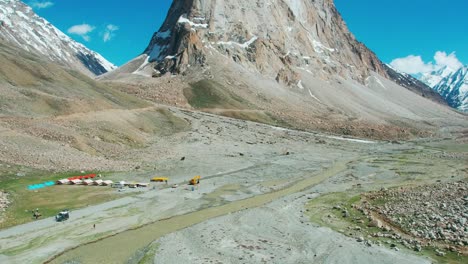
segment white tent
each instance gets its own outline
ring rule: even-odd
[[[71,184],[78,185],[82,185],[83,183],[83,181],[78,179],[73,179],[75,180],[71,180]]]
[[[108,186],[113,184],[113,181],[109,180],[106,180],[102,182],[102,185]]]
[[[103,185],[103,180],[95,180],[94,183],[94,185],[99,185],[97,186]]]
[[[63,185],[70,184],[70,180],[66,179],[60,179],[62,180],[58,180],[56,183],[56,184],[61,185]]]
[[[93,185],[94,181],[93,183],[93,180],[91,180],[87,179],[83,181],[83,184],[86,185]]]

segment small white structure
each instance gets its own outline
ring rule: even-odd
[[[102,185],[105,186],[109,186],[113,184],[113,181],[109,180],[106,180],[102,182]]]
[[[103,185],[103,180],[95,180],[93,184],[99,186]]]
[[[73,179],[75,180],[71,180],[71,184],[76,185],[82,185],[83,183],[83,181],[78,179]]]
[[[56,183],[56,184],[61,185],[67,185],[71,183],[70,180],[66,179],[60,179],[62,180],[58,180]]]
[[[93,180],[92,180],[87,179],[83,181],[83,184],[86,185],[93,185],[94,184]]]

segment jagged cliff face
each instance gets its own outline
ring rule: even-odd
[[[91,76],[100,75],[116,68],[113,64],[108,61],[99,54],[90,50],[83,45],[73,40],[40,16],[34,13],[32,9],[21,1],[17,0],[0,0],[0,41],[11,44],[29,52],[40,55],[60,64],[74,69]]]
[[[262,1],[240,0],[182,0],[173,2],[166,20],[160,29],[153,37],[145,52],[149,57],[149,62],[155,62],[157,71],[162,74],[167,72],[184,73],[191,66],[204,66],[207,56],[220,54],[251,70],[255,71],[289,85],[298,84],[298,70],[305,70],[324,80],[336,74],[348,79],[353,79],[363,83],[372,70],[385,77],[389,77],[381,61],[349,32],[345,23],[336,9],[332,0],[276,0]]]

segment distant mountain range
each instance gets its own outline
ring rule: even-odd
[[[34,13],[32,9],[21,1],[17,0],[0,0],[0,41],[17,46],[25,50],[45,57],[61,65],[77,70],[90,76],[97,76],[112,70],[117,67],[104,58],[104,57],[81,44],[73,40],[43,18]]]
[[[435,91],[441,95],[447,102],[451,106],[461,111],[468,112],[468,66],[464,66],[458,69],[453,69],[446,66],[438,70],[418,76],[420,80],[430,86]]]

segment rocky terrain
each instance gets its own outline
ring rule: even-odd
[[[371,193],[364,196],[368,203],[364,203],[363,211],[370,211],[377,214],[367,214],[374,218],[375,225],[389,230],[389,227],[381,224],[386,222],[396,227],[406,234],[412,236],[413,240],[407,240],[407,246],[413,248],[416,244],[416,250],[422,246],[433,246],[453,251],[466,252],[468,244],[468,226],[467,222],[468,214],[467,208],[468,198],[468,183],[465,181],[441,183],[433,185],[429,185],[417,187],[403,187]],[[377,237],[386,237],[382,234],[376,234]]]

